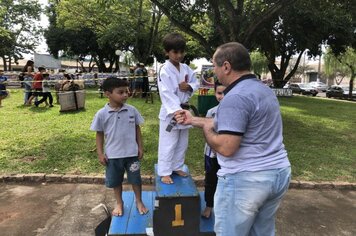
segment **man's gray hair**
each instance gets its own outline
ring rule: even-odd
[[[214,60],[217,66],[222,66],[225,61],[230,62],[231,66],[234,71],[244,71],[248,70],[248,72],[251,68],[251,61],[250,56],[247,49],[241,44],[237,42],[232,42],[221,45],[217,48],[215,53],[214,56]]]

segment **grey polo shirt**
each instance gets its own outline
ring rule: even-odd
[[[128,104],[124,104],[120,110],[115,110],[111,108],[107,103],[103,108],[98,111],[95,116],[91,125],[90,129],[94,131],[99,131],[104,132],[105,146],[105,153],[109,159],[119,158],[132,157],[138,156],[138,147],[136,139],[136,125],[141,125],[144,121],[142,117],[136,108]]]
[[[217,174],[220,176],[245,171],[259,171],[286,167],[290,166],[285,147],[283,143],[282,128],[282,121],[280,112],[279,103],[273,91],[256,78],[254,75],[250,74],[242,77],[227,87],[224,92],[225,96],[220,103],[214,120],[215,126],[215,130],[220,134],[229,134],[242,136],[239,149],[234,153],[232,157],[225,157],[218,153],[218,161],[221,167]]]
[[[207,156],[211,157],[212,158],[216,158],[216,154],[206,142],[205,144],[204,151],[204,155]],[[207,111],[206,117],[209,118],[214,118],[216,114],[218,106],[216,106],[212,108]]]

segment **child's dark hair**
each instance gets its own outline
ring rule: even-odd
[[[214,89],[216,92],[217,87],[222,85],[217,79],[214,84]]]
[[[128,82],[124,80],[118,78],[114,76],[111,76],[104,80],[102,87],[104,92],[107,91],[111,93],[115,88],[124,87],[128,87]]]
[[[177,33],[168,33],[163,39],[163,46],[166,52],[168,52],[172,50],[183,51],[185,51],[186,45],[186,41],[184,37],[181,34]]]
[[[44,67],[38,67],[38,71],[41,71],[39,72],[44,71],[47,69]]]
[[[27,72],[28,70],[29,65],[31,67],[35,66],[34,65],[34,61],[33,60],[29,60],[25,63],[27,64],[23,67],[22,72]]]

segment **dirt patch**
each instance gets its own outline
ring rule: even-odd
[[[0,212],[0,224],[2,224],[9,220],[15,220],[12,218],[17,218],[18,213],[14,212]]]
[[[38,156],[24,156],[21,160],[22,162],[27,163],[32,163],[40,160],[44,160],[45,158],[46,157]]]
[[[34,187],[26,186],[17,186],[19,187],[15,187],[8,190],[13,195],[15,196],[12,196],[12,198],[17,197],[22,197],[27,195],[30,194],[35,191],[35,188]]]

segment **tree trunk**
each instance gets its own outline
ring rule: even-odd
[[[97,63],[93,62],[93,56],[91,56],[90,61],[88,67],[89,72],[92,72],[93,68],[96,64]]]
[[[94,59],[95,60],[98,67],[98,71],[101,72],[107,72],[107,69],[105,63],[101,57],[99,55],[98,58]]]
[[[143,0],[139,0],[139,4],[138,15],[137,24],[136,33],[137,31],[136,37],[134,51],[136,56],[139,61],[141,61],[144,59],[142,58],[144,53],[141,51],[141,47],[138,45],[141,43],[142,31],[142,11]]]
[[[278,68],[275,64],[274,55],[269,58],[268,57],[269,62],[268,67],[271,73],[272,77],[273,84],[275,88],[283,88],[286,83],[290,80],[297,70],[298,67],[302,56],[304,51],[303,51],[299,53],[297,60],[292,70],[285,76],[291,57],[291,53],[285,52],[285,54],[281,56],[280,68]]]
[[[160,20],[162,16],[162,14],[160,10],[158,10],[157,15],[154,10],[152,14],[152,21],[150,31],[150,44],[148,52],[148,55],[151,55],[153,50],[154,43],[158,33],[158,29]],[[153,8],[156,8],[156,6],[153,6]],[[145,64],[147,64],[147,61],[145,61]],[[157,9],[159,9],[158,7]]]
[[[12,62],[12,59],[10,55],[8,58],[8,71],[11,71],[12,69],[12,64],[11,66]]]
[[[6,57],[4,56],[2,56],[3,61],[3,65],[4,71],[7,71],[8,70],[7,65]]]

